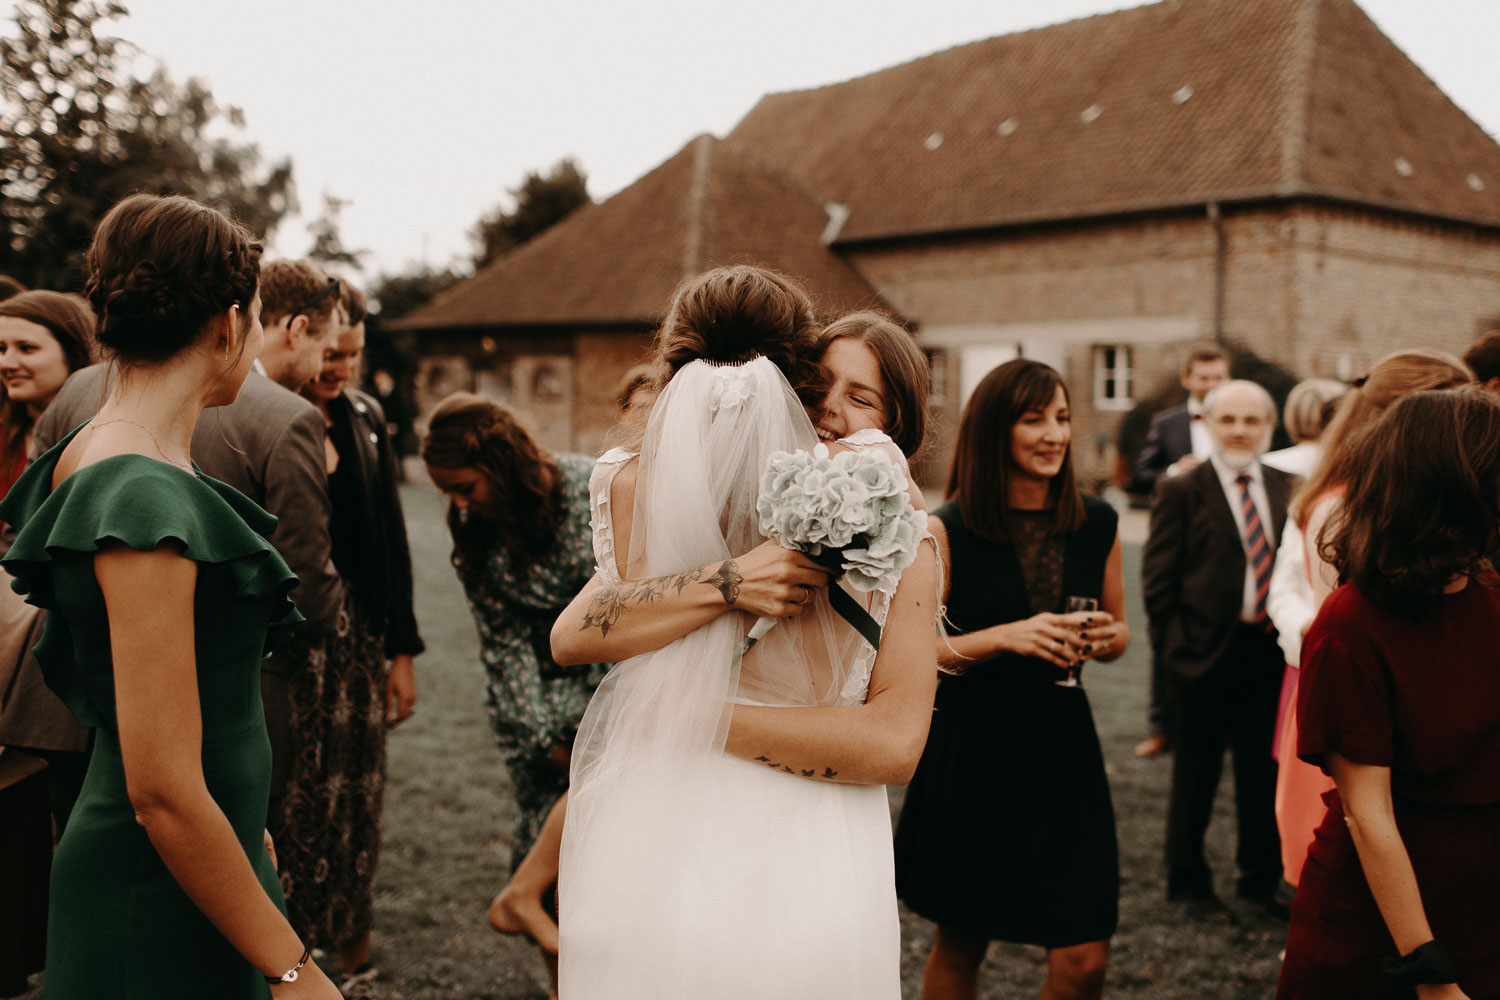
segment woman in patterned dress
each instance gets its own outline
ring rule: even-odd
[[[511,778],[519,814],[512,838],[512,873],[529,851],[550,809],[567,788],[571,747],[579,722],[605,667],[558,667],[550,652],[550,630],[557,617],[595,572],[588,485],[595,462],[584,455],[551,455],[537,445],[506,409],[480,396],[458,392],[438,404],[420,452],[433,483],[450,498],[449,524],[454,540],[453,560],[479,631],[489,721]]]

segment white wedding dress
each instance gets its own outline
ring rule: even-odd
[[[725,754],[723,743],[732,704],[846,705],[864,702],[875,653],[818,596],[803,616],[780,623],[740,662],[736,651],[753,618],[733,612],[660,650],[618,663],[603,682],[583,721],[575,750],[560,877],[560,997],[573,1000],[899,1000],[900,934],[895,897],[889,808],[883,786],[841,784],[792,772],[773,757],[751,762]],[[734,366],[688,365],[673,379],[653,410],[638,468],[629,578],[638,580],[678,573],[743,553],[761,542],[754,511],[759,475],[770,452],[815,446],[815,433],[790,388],[769,360]],[[604,584],[619,583],[608,491],[615,474],[633,455],[615,450],[599,461],[592,489],[596,557]],[[904,459],[884,435],[866,432],[846,442]],[[888,595],[855,595],[883,623]]]

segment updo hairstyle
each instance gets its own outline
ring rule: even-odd
[[[86,256],[88,276],[84,294],[97,317],[96,337],[100,346],[117,360],[126,364],[158,362],[174,356],[198,339],[208,322],[238,303],[243,322],[248,322],[249,308],[257,290],[262,243],[251,233],[216,210],[185,197],[135,194],[117,203],[98,224]]]
[[[493,545],[505,546],[517,577],[526,578],[533,563],[551,549],[562,510],[562,474],[556,460],[535,442],[508,409],[482,396],[459,391],[441,401],[430,417],[420,451],[424,464],[439,469],[473,469],[486,479],[494,498],[494,509],[481,516],[466,516],[451,506],[447,519],[456,543],[452,561],[464,578],[483,569]]]
[[[690,362],[700,360],[725,364],[743,363],[761,355],[774,362],[797,393],[804,406],[816,409],[827,392],[827,378],[817,361],[819,326],[812,303],[806,292],[785,276],[754,266],[738,265],[713,269],[683,282],[677,289],[657,337],[656,359],[668,380]]]

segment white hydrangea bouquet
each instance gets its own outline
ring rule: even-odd
[[[837,582],[841,579],[856,591],[894,593],[902,571],[912,564],[926,525],[926,516],[909,502],[907,473],[887,456],[875,451],[844,451],[831,457],[827,446],[819,443],[812,452],[777,452],[769,457],[761,482],[757,508],[761,531],[785,547],[803,552],[834,575],[829,587],[830,604],[874,647],[879,648],[880,626]],[[780,620],[771,616],[758,619],[740,649],[743,655]]]

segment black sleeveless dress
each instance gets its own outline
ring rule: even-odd
[[[981,937],[1053,948],[1110,938],[1118,924],[1119,866],[1113,811],[1100,747],[1085,689],[1056,686],[1064,673],[1050,663],[1017,655],[1005,655],[940,680],[928,743],[908,791],[895,836],[897,891],[908,907],[929,920]],[[947,611],[954,630],[961,634],[1024,618],[1041,611],[1061,612],[1064,596],[1101,596],[1106,561],[1116,535],[1118,516],[1105,502],[1085,495],[1086,524],[1061,540],[1061,582],[1040,580],[1038,590],[1060,594],[1054,607],[1034,607],[1026,577],[1049,577],[1044,567],[1023,567],[1014,544],[985,541],[964,526],[956,500],[936,510],[949,536],[951,584]]]

